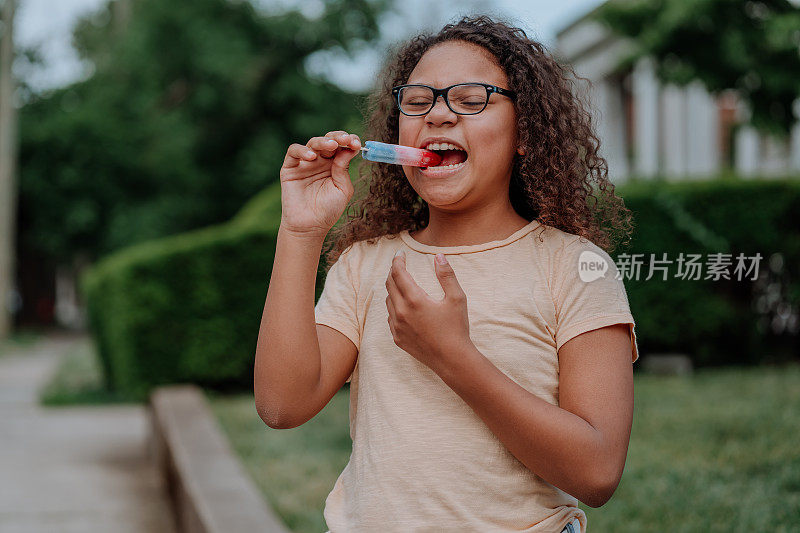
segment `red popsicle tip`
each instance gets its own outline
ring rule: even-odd
[[[430,166],[437,166],[442,162],[442,157],[438,154],[432,151],[428,150],[423,150],[423,154],[421,160],[421,167],[426,168]]]

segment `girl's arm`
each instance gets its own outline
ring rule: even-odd
[[[289,416],[292,406],[302,405],[316,387],[321,376],[321,355],[314,314],[314,304],[316,277],[324,236],[297,236],[281,226],[278,231],[275,257],[258,336],[254,368],[254,394],[257,411],[263,420],[271,427],[280,427]]]
[[[631,341],[628,324],[617,324],[583,333],[566,342],[559,351],[559,406],[553,405],[529,392],[507,376],[495,366],[472,344],[457,354],[448,354],[440,360],[449,362],[436,372],[480,417],[510,452],[532,472],[591,507],[600,507],[608,501],[618,486],[625,464],[633,417],[633,373],[631,359]]]
[[[346,353],[346,357],[338,356],[333,370],[323,358],[320,348],[314,309],[315,286],[320,254],[326,235],[344,211],[354,192],[346,166],[361,146],[358,137],[342,131],[332,131],[321,137],[312,137],[305,146],[295,143],[289,146],[280,173],[281,195],[281,218],[273,266],[257,341],[254,369],[254,395],[257,412],[270,427],[284,427],[298,417],[298,411],[305,415],[309,409],[318,406],[320,395],[328,392],[333,384],[329,378],[322,379],[322,367],[326,366],[330,375],[342,375],[341,367],[349,364],[353,350],[337,350],[336,354]],[[319,394],[321,382],[328,386]]]

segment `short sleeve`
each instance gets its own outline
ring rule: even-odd
[[[601,248],[590,241],[576,237],[566,242],[558,255],[552,275],[552,289],[557,322],[555,338],[557,350],[571,339],[585,332],[616,324],[624,323],[629,325],[632,363],[638,359],[638,348],[635,330],[635,322],[630,310],[626,291],[622,279],[618,279],[618,270],[612,258]]]
[[[357,294],[358,280],[354,278],[352,263],[354,259],[351,248],[341,254],[337,260],[329,269],[325,280],[323,290],[315,306],[315,320],[316,324],[326,325],[340,332],[353,342],[357,349],[360,347],[360,330],[357,315]],[[350,382],[353,374],[345,381]]]

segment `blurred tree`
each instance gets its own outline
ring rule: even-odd
[[[15,221],[17,202],[16,164],[17,160],[17,115],[14,103],[15,81],[12,71],[15,56],[13,32],[15,13],[15,0],[0,0],[0,338],[6,338],[11,329],[12,319],[10,307],[14,276],[14,237],[16,232]]]
[[[642,56],[652,56],[658,62],[657,75],[662,81],[684,85],[695,79],[702,81],[711,94],[726,89],[736,89],[751,111],[751,123],[758,129],[782,135],[788,134],[794,121],[793,103],[800,95],[800,7],[787,0],[742,1],[738,0],[611,0],[597,9],[596,16],[618,34],[633,38],[638,50],[621,62],[629,66]]]
[[[388,7],[387,0],[327,0],[319,17],[308,18],[296,10],[269,14],[256,11],[248,1],[239,0],[117,0],[81,22],[74,31],[74,45],[94,70],[88,79],[46,94],[32,96],[20,112],[21,238],[25,244],[67,263],[78,253],[93,258],[133,243],[227,220],[255,193],[276,180],[287,146],[333,129],[352,128],[360,119],[354,96],[306,73],[304,60],[316,51],[339,48],[348,52],[378,39],[377,17]]]

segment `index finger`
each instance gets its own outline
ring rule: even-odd
[[[341,145],[347,147],[354,149],[359,149],[361,146],[361,142],[359,137],[354,134],[350,134],[346,132],[341,130],[327,132],[326,136],[335,140]]]

